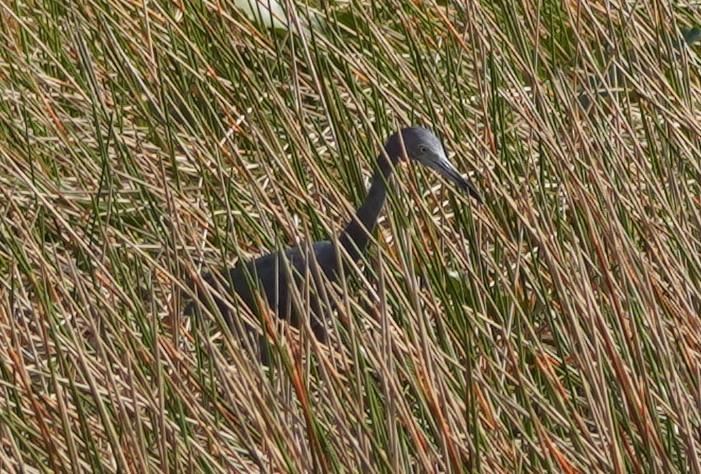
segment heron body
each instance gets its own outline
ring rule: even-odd
[[[308,250],[301,247],[293,247],[280,252],[271,253],[254,260],[238,264],[229,270],[227,274],[225,291],[234,291],[255,314],[259,314],[260,308],[257,308],[257,292],[261,293],[270,309],[280,318],[299,328],[303,321],[294,306],[292,295],[293,285],[301,289],[309,271],[315,282],[320,284],[319,273],[313,270],[318,269],[331,281],[335,281],[338,274],[336,245],[329,241],[319,241],[313,243]],[[313,298],[309,301],[310,326],[319,342],[326,342],[326,331],[321,317],[323,310],[320,299]],[[215,298],[218,307],[230,326],[234,326],[227,307],[221,299]],[[204,279],[216,289],[215,275],[209,274]],[[250,328],[246,328],[249,333],[255,332]]]
[[[403,158],[416,161],[437,171],[480,202],[481,198],[471,183],[463,178],[448,160],[440,140],[428,129],[421,127],[408,127],[390,136],[377,161],[377,166],[366,198],[354,216],[339,235],[338,244],[328,240],[315,242],[311,245],[288,248],[284,251],[271,253],[254,260],[240,263],[229,270],[224,280],[225,286],[222,291],[234,291],[254,313],[259,314],[257,292],[261,292],[270,309],[280,318],[299,328],[308,316],[311,329],[319,342],[326,342],[327,335],[323,319],[323,305],[319,298],[312,295],[308,304],[308,314],[301,314],[292,302],[293,285],[300,288],[310,275],[318,285],[322,274],[330,281],[337,281],[345,258],[340,253],[341,247],[352,261],[360,260],[370,241],[379,216],[387,197],[387,186],[392,177],[394,166]],[[223,301],[215,296],[214,300],[228,323],[233,326],[229,310]],[[215,288],[219,288],[218,279],[210,273],[204,279]]]

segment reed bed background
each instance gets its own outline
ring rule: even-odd
[[[0,354],[0,467],[3,472],[605,472],[701,472],[701,259],[700,140],[698,60],[679,32],[693,42],[696,9],[668,2],[608,2],[512,1],[447,3],[395,1],[287,4],[274,29],[250,19],[232,2],[43,1],[0,2]],[[329,318],[334,329],[330,348],[318,345],[306,332],[268,326],[274,361],[264,369],[205,305],[193,314],[185,311],[201,272],[280,248],[336,235],[364,196],[367,179],[383,140],[400,126],[426,123],[441,136],[452,159],[483,193],[486,205],[478,206],[431,173],[412,167],[400,168],[376,240],[364,263],[342,284],[339,309]]]

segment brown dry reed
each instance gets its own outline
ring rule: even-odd
[[[692,12],[678,2],[402,2],[324,2],[315,5],[322,19],[305,28],[305,4],[297,4],[286,29],[269,30],[244,18],[231,2],[30,1],[0,3],[0,385],[0,470],[4,472],[494,472],[498,473],[701,472],[701,248],[699,63],[694,51],[680,41],[680,29],[693,27]],[[281,248],[336,235],[364,195],[374,160],[385,137],[402,125],[426,123],[441,135],[454,162],[477,183],[487,203],[479,208],[433,174],[411,168],[400,169],[373,248],[337,287],[316,288],[340,306],[327,317],[333,332],[329,348],[268,318],[256,322],[271,340],[272,367],[264,369],[205,303],[190,316],[184,312],[201,272]],[[255,321],[232,297],[230,304]]]

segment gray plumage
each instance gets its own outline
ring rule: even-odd
[[[315,242],[309,246],[295,247],[263,256],[255,260],[241,263],[229,270],[225,280],[226,286],[222,289],[218,283],[221,278],[211,274],[205,275],[205,281],[221,292],[235,291],[248,306],[257,314],[255,291],[262,291],[269,306],[277,316],[288,321],[292,325],[298,328],[307,316],[297,314],[290,293],[291,282],[299,287],[308,272],[312,275],[313,281],[320,283],[318,276],[323,273],[330,281],[336,281],[339,274],[339,263],[344,260],[334,243],[328,240]],[[393,134],[385,144],[384,151],[377,159],[377,166],[366,198],[354,216],[339,235],[338,243],[353,261],[358,261],[368,246],[387,195],[386,185],[390,182],[394,166],[404,157],[422,164],[438,172],[481,203],[482,199],[471,183],[462,177],[449,161],[440,140],[428,129],[421,127],[410,127]],[[325,328],[321,318],[324,313],[321,301],[312,297],[309,302],[310,308],[310,326],[319,342],[326,342],[327,337]],[[234,325],[226,305],[219,298],[213,297],[220,311],[233,329]],[[310,265],[309,250],[313,253],[316,266]],[[293,275],[286,271],[287,265],[281,259],[281,255],[288,262]],[[252,328],[245,327],[249,334],[253,332]]]

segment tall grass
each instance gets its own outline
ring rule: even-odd
[[[1,471],[45,472],[701,472],[701,220],[697,57],[680,40],[680,29],[694,26],[690,12],[667,3],[495,2],[357,2],[315,5],[322,16],[309,29],[303,4],[287,4],[289,28],[270,31],[250,21],[230,2],[59,2],[0,3],[0,270]],[[375,156],[387,134],[409,123],[426,123],[439,133],[458,168],[471,175],[487,202],[479,207],[431,174],[415,168],[399,169],[375,243],[364,262],[327,294],[340,304],[327,320],[333,331],[329,347],[318,344],[307,332],[267,324],[274,362],[263,369],[205,303],[193,317],[184,312],[200,273],[281,248],[336,236],[363,196]]]

